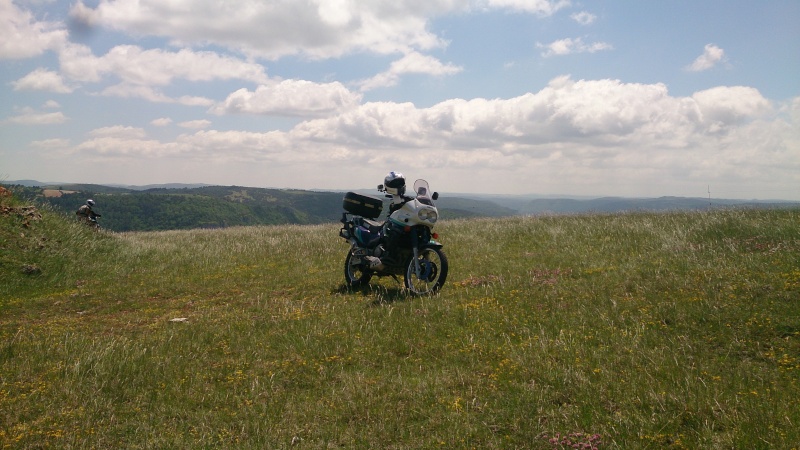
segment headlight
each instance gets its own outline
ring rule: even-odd
[[[431,223],[435,223],[438,218],[438,214],[435,210],[427,209],[421,209],[418,213],[419,219],[423,221],[427,221]]]

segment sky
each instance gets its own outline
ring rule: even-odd
[[[0,0],[0,183],[16,180],[134,185],[192,183],[281,188],[346,190],[377,186],[388,171],[401,171],[410,182],[423,177],[439,193],[525,194],[567,196],[682,197],[800,200],[800,0],[681,0],[661,1],[549,0]]]

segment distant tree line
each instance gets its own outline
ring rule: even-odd
[[[342,193],[324,192],[269,190],[256,188],[224,187],[219,186],[190,189],[156,189],[144,191],[127,191],[115,193],[103,193],[91,190],[63,193],[59,196],[44,197],[42,188],[17,186],[11,186],[11,190],[18,197],[51,207],[56,211],[73,217],[76,210],[90,198],[96,201],[95,211],[103,216],[99,219],[104,228],[115,231],[149,231],[200,228],[214,228],[251,225],[313,224],[337,221],[341,215]]]
[[[102,215],[100,222],[104,228],[114,231],[143,231],[261,225],[300,224],[314,224],[336,222],[341,218],[343,192],[328,192],[258,188],[234,186],[209,186],[185,188],[157,188],[140,190],[100,185],[81,184],[56,186],[47,189],[60,192],[60,196],[44,196],[45,188],[16,185],[5,185],[18,198],[51,208],[74,219],[78,207],[91,197],[97,202],[96,211]],[[753,208],[798,208],[798,202],[770,202],[674,197],[662,197],[653,199],[601,198],[580,200],[563,198],[492,197],[492,199],[462,198],[444,195],[436,202],[441,218],[445,220],[464,218],[551,214],[600,213],[635,211],[703,210],[730,207]],[[385,206],[382,219],[389,208]]]

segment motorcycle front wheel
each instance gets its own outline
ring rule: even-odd
[[[365,268],[363,261],[358,257],[354,256],[353,251],[349,251],[344,266],[344,272],[346,285],[351,288],[359,288],[367,285],[372,277],[373,273],[371,270]]]
[[[405,287],[414,295],[423,295],[436,293],[442,287],[446,281],[448,270],[448,261],[446,256],[442,249],[431,247],[425,247],[419,251],[418,258],[420,269],[418,274],[416,270],[416,265],[413,256],[407,262],[404,280]]]

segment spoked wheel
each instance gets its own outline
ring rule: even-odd
[[[359,288],[367,285],[372,277],[373,271],[366,268],[365,264],[361,257],[355,256],[351,250],[346,257],[344,268],[345,281],[348,287],[355,288]]]
[[[443,250],[439,248],[428,247],[420,250],[418,257],[420,269],[418,274],[416,270],[416,265],[413,257],[409,259],[406,269],[404,280],[405,287],[414,295],[421,295],[432,294],[436,292],[443,286],[446,281],[448,270],[448,263],[447,258]]]

